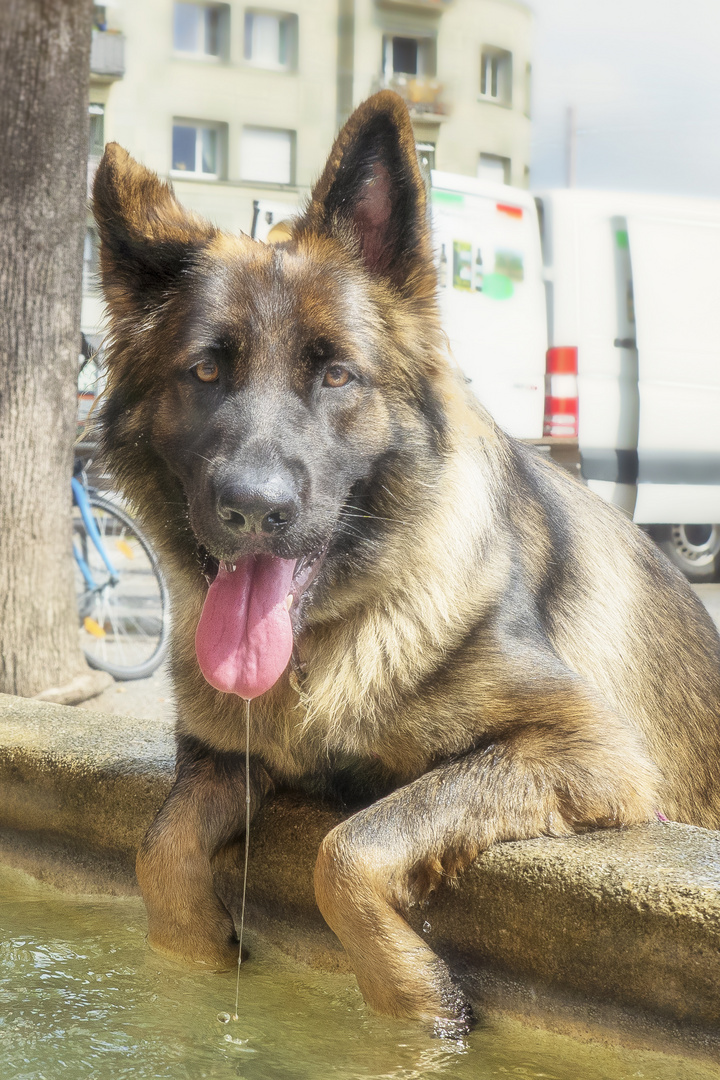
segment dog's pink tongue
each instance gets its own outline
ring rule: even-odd
[[[218,690],[250,699],[260,696],[273,686],[288,665],[293,645],[293,635],[286,603],[296,562],[266,555],[250,556],[238,563],[234,572],[221,567],[208,592],[196,633],[196,652],[200,668],[206,680]]]

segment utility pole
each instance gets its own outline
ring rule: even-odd
[[[574,106],[568,106],[566,116],[566,186],[573,189],[576,185],[576,170],[577,138],[576,115]]]

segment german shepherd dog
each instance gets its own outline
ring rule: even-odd
[[[143,842],[137,864],[153,948],[184,960],[225,970],[236,963],[238,945],[230,915],[213,890],[211,859],[245,827],[245,699],[251,699],[251,807],[280,785],[345,797],[356,810],[322,841],[314,874],[319,910],[347,950],[365,1000],[380,1013],[422,1020],[442,1031],[463,1031],[471,1011],[445,963],[412,931],[402,914],[444,880],[452,879],[492,843],[669,819],[712,828],[720,826],[720,642],[712,623],[683,578],[638,528],[567,474],[499,430],[450,363],[440,322],[427,202],[408,114],[399,96],[382,91],[359,107],[340,133],[305,212],[277,245],[225,234],[180,207],[169,187],[111,143],[95,177],[94,206],[101,237],[102,282],[109,312],[108,387],[101,419],[104,451],[119,488],[136,508],[164,563],[173,602],[172,674],[178,701],[176,783]]]

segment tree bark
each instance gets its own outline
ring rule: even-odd
[[[80,647],[74,590],[71,526],[70,481],[76,425],[76,390],[79,344],[88,143],[88,90],[92,8],[90,0],[1,0],[0,5],[0,389],[0,691],[30,696],[48,687],[65,685],[87,669]]]

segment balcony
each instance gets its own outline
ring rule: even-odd
[[[440,13],[448,8],[453,0],[376,0],[378,6],[411,10],[432,11]]]
[[[114,31],[100,30],[94,28],[92,32],[90,67],[91,75],[96,82],[109,82],[122,78],[125,72],[124,50],[125,38],[122,34]]]
[[[380,77],[379,88],[393,90],[401,96],[407,105],[411,118],[432,122],[440,122],[448,112],[448,105],[442,100],[443,86],[434,78],[416,75],[394,74]]]

